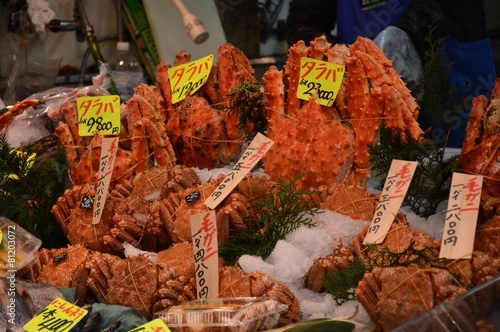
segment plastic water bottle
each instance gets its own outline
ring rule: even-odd
[[[117,42],[117,52],[110,60],[111,74],[117,90],[121,97],[122,101],[127,101],[134,93],[134,88],[144,81],[144,74],[141,65],[134,55],[129,50],[130,46],[129,42]]]

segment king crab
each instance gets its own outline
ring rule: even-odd
[[[155,86],[142,84],[135,88],[135,94],[121,108],[122,125],[110,186],[111,190],[117,184],[123,183],[131,179],[136,174],[144,171],[156,165],[172,168],[175,163],[176,159],[170,142],[165,132],[165,119],[163,103],[161,97]],[[55,132],[64,147],[68,161],[70,178],[73,185],[80,185],[97,182],[98,173],[100,165],[100,157],[102,142],[102,137],[97,132],[92,136],[80,136],[78,129],[76,98],[67,100],[61,107],[61,112],[64,120],[58,122]]]
[[[482,194],[489,196],[498,197],[498,193],[500,178],[500,79],[497,78],[495,86],[489,99],[482,95],[474,98],[472,102],[472,107],[466,129],[466,134],[459,159],[460,165],[460,169],[468,173],[482,175],[484,176]]]
[[[162,63],[157,67],[157,76],[158,84],[168,108],[166,128],[176,154],[178,163],[191,167],[206,168],[210,169],[226,165],[239,154],[246,134],[244,125],[240,125],[240,115],[236,112],[228,111],[231,101],[231,92],[243,82],[253,83],[257,81],[254,75],[254,71],[249,61],[241,51],[228,43],[223,43],[218,50],[218,63],[212,67],[207,81],[202,88],[192,94],[188,94],[185,99],[176,103],[172,103],[171,84],[168,74],[169,65]],[[177,54],[173,67],[189,62],[191,56],[184,51]]]
[[[272,65],[264,75],[264,98],[268,123],[267,136],[276,143],[264,157],[264,168],[274,182],[280,179],[292,180],[301,173],[307,173],[296,183],[300,188],[318,187],[322,185],[330,186],[333,182],[364,183],[370,175],[369,148],[378,142],[379,130],[382,123],[391,132],[392,137],[399,136],[404,140],[407,136],[414,140],[420,141],[423,137],[423,132],[416,121],[419,111],[418,106],[403,82],[391,66],[391,63],[371,40],[361,37],[348,48],[343,45],[330,46],[324,35],[313,40],[308,48],[302,40],[298,42],[290,48],[288,58],[283,71],[279,71]],[[317,104],[313,96],[309,101],[301,101],[296,95],[300,77],[300,59],[304,56],[348,66],[340,91],[335,100],[335,106],[327,107]]]

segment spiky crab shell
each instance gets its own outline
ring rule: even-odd
[[[415,119],[418,112],[418,106],[399,76],[391,69],[391,63],[373,42],[365,38],[360,38],[348,48],[336,45],[331,48],[324,35],[312,41],[309,48],[302,42],[298,42],[290,48],[287,61],[282,72],[272,67],[263,75],[265,111],[268,122],[268,129],[266,133],[275,143],[264,158],[264,168],[274,182],[280,179],[289,180],[305,173],[307,178],[298,181],[296,186],[304,188],[314,187],[335,182],[364,183],[370,175],[369,148],[378,142],[380,128],[383,123],[394,136],[409,137],[416,140],[422,140],[423,133]],[[316,105],[313,96],[308,102],[297,98],[297,86],[299,82],[300,60],[303,56],[347,66],[347,70],[342,79],[341,88],[333,106],[329,107]]]
[[[296,183],[297,188],[316,188],[322,185],[330,185],[336,182],[343,182],[352,164],[354,156],[353,142],[354,138],[352,131],[336,121],[308,123],[300,122],[295,119],[286,118],[281,120],[281,125],[272,129],[276,133],[273,146],[263,159],[265,171],[273,181],[283,180],[288,182],[296,178],[299,174],[303,174]],[[307,134],[314,133],[314,135]]]

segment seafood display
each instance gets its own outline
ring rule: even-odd
[[[412,228],[403,212],[397,214],[383,243],[368,246],[362,243],[370,221],[376,211],[380,195],[366,189],[371,174],[370,148],[378,144],[383,127],[393,140],[422,142],[424,134],[418,123],[419,106],[384,54],[371,40],[359,37],[352,45],[332,45],[321,35],[307,46],[302,40],[291,47],[283,69],[272,66],[263,74],[261,91],[267,125],[265,133],[274,143],[259,165],[260,169],[247,173],[215,209],[218,242],[222,243],[247,229],[265,213],[266,207],[258,204],[270,198],[274,199],[281,214],[286,207],[276,196],[280,182],[294,182],[294,190],[302,190],[313,208],[335,212],[363,229],[347,243],[329,243],[329,253],[313,260],[298,282],[290,285],[263,271],[246,271],[238,264],[229,266],[219,257],[219,298],[275,298],[280,308],[278,326],[283,327],[304,319],[300,298],[292,286],[302,288],[315,295],[329,291],[324,282],[330,273],[350,270],[354,261],[361,262],[366,268],[353,293],[369,317],[373,331],[391,330],[435,308],[500,275],[499,223],[500,213],[499,181],[500,137],[500,79],[489,99],[483,96],[475,98],[460,159],[460,170],[485,176],[474,252],[470,260],[445,260],[439,258],[440,241],[426,233]],[[129,307],[150,321],[158,312],[196,299],[196,274],[190,216],[211,210],[203,203],[221,184],[227,173],[214,173],[219,169],[228,170],[242,153],[249,137],[250,120],[231,109],[233,91],[243,84],[257,82],[253,68],[243,53],[231,44],[225,43],[218,48],[218,58],[203,86],[176,103],[172,100],[170,65],[162,62],[157,68],[157,80],[154,85],[140,84],[130,99],[121,105],[121,130],[110,187],[99,223],[93,221],[93,199],[96,195],[102,138],[99,134],[83,137],[79,135],[76,100],[72,97],[62,104],[55,133],[66,153],[71,185],[52,207],[51,211],[70,244],[65,248],[40,249],[34,261],[20,271],[22,277],[36,284],[75,289],[75,304],[84,305],[89,301]],[[313,94],[309,100],[298,99],[297,92],[300,76],[300,60],[303,56],[345,66],[339,91],[331,107],[320,105]],[[469,319],[474,326],[489,327],[482,314],[471,306]],[[182,50],[177,55],[173,67],[191,62],[190,54]],[[16,112],[31,104],[29,100],[1,119],[6,127]],[[140,252],[133,255],[127,253],[126,246]],[[201,177],[205,171],[212,172],[208,178]],[[256,111],[247,106],[246,113]]]

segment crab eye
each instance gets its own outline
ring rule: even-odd
[[[186,202],[189,203],[194,202],[200,198],[201,194],[198,190],[195,191],[185,197]]]

